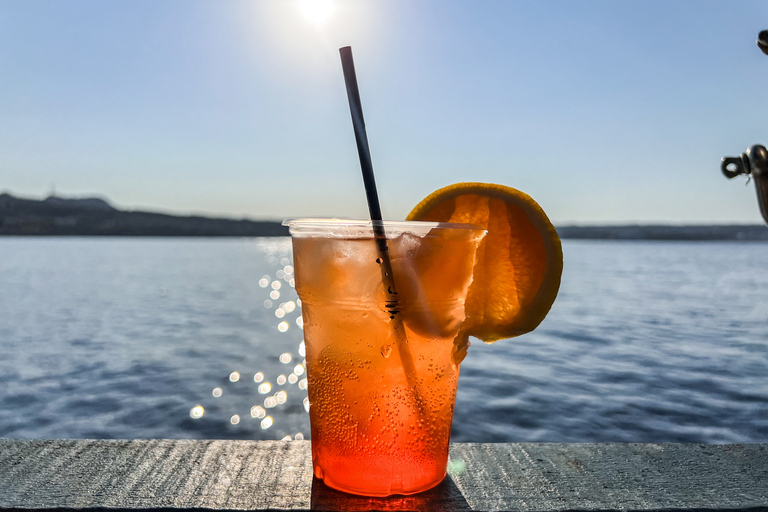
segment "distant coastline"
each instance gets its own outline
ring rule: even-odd
[[[54,196],[41,200],[20,198],[4,192],[0,197],[0,236],[115,236],[218,237],[243,237],[288,236],[288,229],[277,221],[217,218],[202,216],[180,216],[140,211],[119,210],[102,198],[65,198]],[[768,227],[761,224],[751,225],[618,225],[562,226],[556,228],[562,239],[616,240],[657,240],[768,241]]]
[[[52,196],[43,200],[23,199],[5,193],[0,195],[0,236],[164,236],[195,237],[243,237],[288,236],[288,229],[277,221],[238,220],[200,216],[179,216],[148,212],[119,210],[101,198],[70,199]]]
[[[615,240],[684,241],[768,241],[768,227],[762,224],[753,225],[621,225],[599,226],[569,226],[557,227],[558,234],[563,239]]]

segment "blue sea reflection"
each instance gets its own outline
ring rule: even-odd
[[[307,386],[300,302],[295,292],[289,238],[248,239],[167,239],[1,238],[0,261],[0,438],[191,438],[302,439],[309,436]],[[564,242],[565,267],[561,292],[549,316],[535,332],[488,346],[475,341],[462,367],[454,425],[454,441],[505,441],[768,442],[768,274],[754,270],[768,267],[768,246],[758,243]]]

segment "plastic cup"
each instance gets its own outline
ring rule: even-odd
[[[301,219],[286,221],[292,235],[296,288],[301,301],[306,353],[314,475],[331,487],[349,493],[373,496],[416,493],[434,487],[445,477],[459,368],[454,352],[454,339],[464,318],[464,302],[472,275],[476,249],[485,232],[475,226],[460,224],[385,221],[388,255],[397,292],[397,304],[389,303],[382,274],[382,255],[376,243],[371,222],[329,219]]]

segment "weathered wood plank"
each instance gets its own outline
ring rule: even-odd
[[[333,491],[312,478],[309,442],[194,441],[186,440],[83,441],[61,440],[35,441],[0,440],[0,510],[68,510],[143,511],[152,509],[245,510],[441,510],[450,511],[486,510],[490,511],[651,510],[737,510],[768,511],[768,444],[736,445],[625,444],[452,444],[450,475],[439,487],[416,496],[380,499],[356,497]]]
[[[452,448],[452,478],[473,510],[518,510],[522,511],[585,510],[733,510],[755,508],[768,509],[768,445],[618,444],[455,444]]]

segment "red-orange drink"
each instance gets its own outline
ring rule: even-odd
[[[414,222],[386,222],[387,246],[397,293],[397,307],[386,307],[387,294],[382,277],[382,260],[369,222],[308,219],[287,222],[292,232],[296,286],[302,305],[307,365],[314,474],[331,487],[351,493],[373,496],[416,493],[434,487],[445,477],[459,366],[452,356],[454,339],[464,318],[464,302],[471,279],[477,245],[486,232],[471,225]]]

